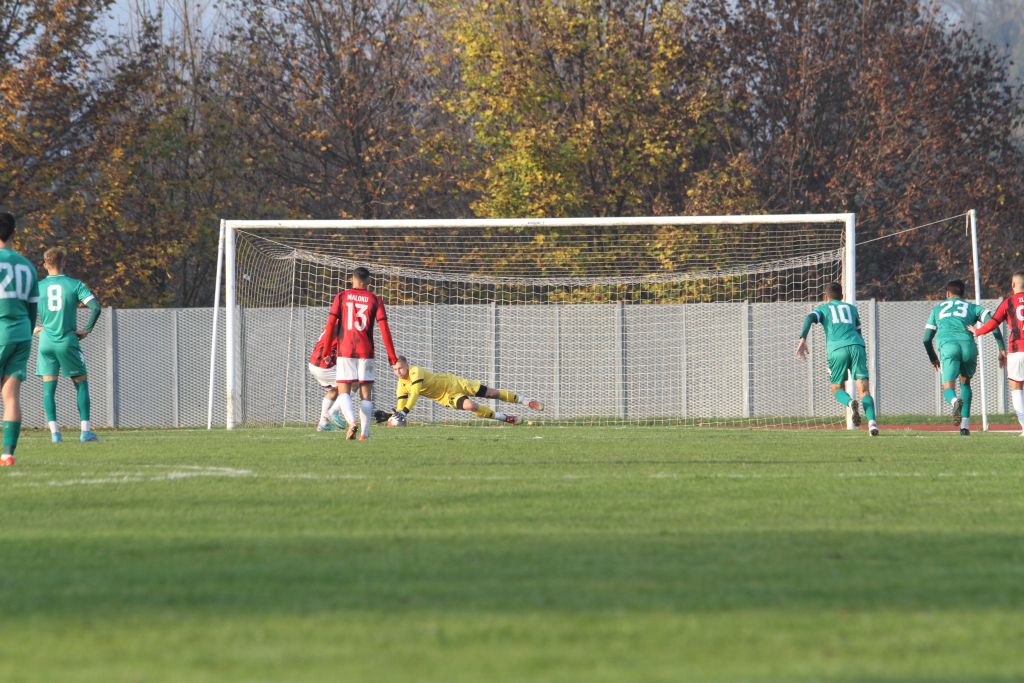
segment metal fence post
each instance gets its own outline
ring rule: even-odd
[[[815,379],[817,364],[816,344],[813,340],[813,335],[808,335],[806,342],[808,347],[807,370],[808,394],[808,400],[810,412],[810,416],[816,416],[815,385]]]
[[[561,344],[561,306],[558,304],[554,304],[555,312],[555,327],[554,331],[555,339],[555,370],[554,385],[555,389],[554,404],[554,415],[556,420],[561,418],[561,367],[562,363]]]
[[[869,300],[869,309],[868,307],[871,344],[868,354],[869,361],[870,387],[871,394],[874,400],[876,410],[880,410],[880,380],[878,350],[880,342],[880,336],[878,328],[878,307],[877,300],[873,298]]]
[[[174,342],[171,358],[172,386],[172,416],[175,427],[181,427],[180,392],[180,360],[179,309],[172,309],[171,313],[172,335]]]
[[[106,396],[108,408],[108,426],[116,429],[119,425],[119,368],[118,337],[116,309],[110,306],[107,310],[107,321],[108,319],[106,346],[107,376]]]
[[[488,383],[490,387],[497,388],[498,382],[499,325],[497,307],[496,302],[491,302],[489,307],[490,325],[492,336],[491,343],[491,351],[489,361],[489,372]],[[497,409],[498,404],[497,399],[490,399],[492,409]]]
[[[683,419],[688,418],[688,382],[689,378],[688,367],[688,349],[686,337],[686,305],[684,304],[679,306],[680,317],[679,328],[681,367],[680,401],[681,399],[680,414]]]
[[[753,313],[751,304],[748,299],[742,303],[742,326],[744,339],[742,364],[743,370],[743,417],[752,417],[754,413],[753,370]]]
[[[617,366],[617,375],[616,388],[618,408],[618,417],[625,419],[627,415],[627,394],[626,362],[625,317],[624,302],[619,301],[615,317],[615,334],[618,346],[616,360]]]

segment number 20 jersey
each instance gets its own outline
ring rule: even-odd
[[[374,358],[374,349],[373,334],[375,322],[381,322],[381,335],[387,349],[390,361],[394,354],[384,304],[375,294],[365,289],[350,288],[338,293],[333,301],[327,325],[337,319],[340,336],[337,343],[337,357],[370,359]]]
[[[29,304],[38,303],[37,274],[35,266],[21,255],[10,249],[0,249],[0,345],[32,340],[32,329],[29,317]]]

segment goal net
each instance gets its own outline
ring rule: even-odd
[[[320,414],[322,390],[307,372],[308,357],[323,328],[330,303],[359,265],[373,272],[372,288],[384,301],[398,353],[435,372],[454,373],[543,401],[543,413],[504,404],[500,409],[543,424],[650,424],[712,426],[843,425],[843,409],[829,396],[824,339],[812,334],[810,361],[798,361],[794,351],[802,323],[827,282],[843,281],[849,301],[853,295],[853,214],[785,216],[405,221],[224,221],[228,427],[314,423]],[[422,398],[410,417],[413,422],[485,422]],[[378,338],[376,408],[394,407],[395,382]]]

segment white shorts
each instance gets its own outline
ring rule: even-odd
[[[333,388],[336,384],[336,371],[334,367],[324,368],[318,366],[311,363],[307,365],[309,372],[316,381],[324,388]]]
[[[375,382],[374,359],[356,358],[348,358],[338,357],[336,367],[336,378],[337,382],[348,382],[371,383]]]
[[[1013,352],[1007,354],[1006,371],[1008,379],[1020,382],[1024,381],[1024,352]]]

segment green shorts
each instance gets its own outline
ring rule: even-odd
[[[71,378],[87,375],[86,363],[76,337],[72,343],[66,343],[56,344],[40,339],[37,356],[36,371],[37,376],[63,376]]]
[[[24,341],[0,345],[0,376],[5,377],[11,376],[25,382],[27,371],[27,365],[32,343],[31,341]]]
[[[830,383],[834,385],[846,383],[847,373],[851,373],[855,380],[869,380],[865,347],[858,345],[848,345],[828,352],[828,364],[830,372]]]
[[[977,344],[972,340],[964,340],[962,341],[948,341],[939,346],[939,355],[941,363],[941,378],[943,383],[955,381],[958,377],[963,376],[970,378],[975,374],[977,365]]]

